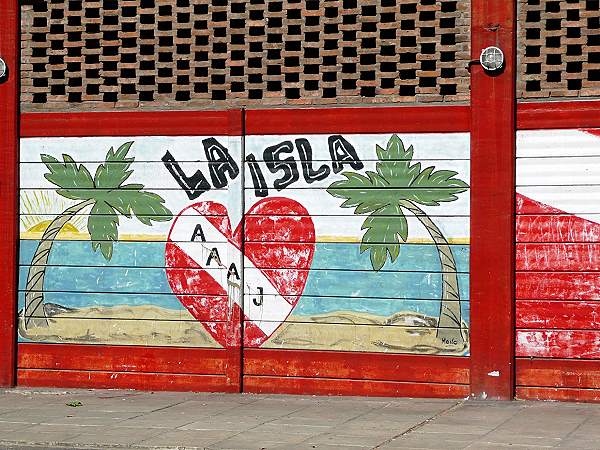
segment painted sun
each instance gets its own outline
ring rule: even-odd
[[[21,230],[30,233],[43,233],[56,215],[71,205],[71,202],[58,195],[53,191],[41,190],[33,190],[31,191],[22,191],[20,195],[20,208],[21,212],[20,219]],[[77,233],[85,229],[85,216],[79,215],[73,217],[63,228],[62,233]]]

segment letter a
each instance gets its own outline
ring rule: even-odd
[[[341,135],[333,135],[328,138],[329,149],[334,173],[339,173],[343,168],[343,164],[348,164],[355,170],[361,170],[364,166],[360,160],[354,147]]]
[[[199,236],[202,242],[206,242],[206,239],[202,228],[200,224],[197,224],[192,235],[191,240],[193,242],[197,240],[195,239]]]
[[[222,145],[214,138],[210,138],[202,140],[204,147],[206,156],[209,162],[209,170],[214,188],[220,189],[228,185],[227,173],[232,181],[234,179],[239,175],[239,168],[229,153],[227,148]]]
[[[210,266],[211,261],[214,259],[216,260],[218,266],[222,266],[222,263],[217,248],[212,248],[208,257],[206,264],[207,267]]]
[[[229,279],[232,275],[236,277],[237,280],[240,280],[240,277],[236,267],[234,263],[231,263],[230,267],[229,268],[227,278]]]

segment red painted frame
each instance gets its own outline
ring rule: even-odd
[[[503,72],[497,75],[486,74],[480,65],[472,65],[471,72],[471,253],[470,257],[471,273],[470,283],[471,295],[471,395],[477,398],[512,400],[514,393],[514,266],[515,162],[516,22],[516,1],[473,0],[472,4],[471,39],[471,58],[478,61],[482,49],[488,46],[498,46],[504,51],[506,64]]]
[[[242,135],[242,114],[240,110],[229,110],[225,111],[168,111],[102,112],[70,113],[21,113],[20,130],[20,137],[73,137],[96,136],[147,136],[158,135],[171,136],[218,135]]]
[[[515,362],[516,368],[516,397],[520,399],[537,400],[548,400],[579,401],[600,402],[600,360],[517,357]],[[600,101],[594,100],[586,101],[566,101],[523,103],[517,104],[517,130],[562,129],[575,129],[596,128],[600,127]]]
[[[258,109],[246,111],[246,126],[245,130],[247,135],[266,135],[304,133],[320,134],[347,133],[440,132],[467,132],[470,128],[469,106],[416,106],[370,107],[299,108],[274,109],[270,110]]]
[[[74,387],[126,387],[142,389],[157,389],[169,376],[173,378],[163,388],[177,390],[220,390],[237,393],[242,389],[251,392],[276,392],[363,395],[392,395],[450,397],[465,397],[468,393],[469,357],[439,357],[396,354],[252,349],[241,349],[241,335],[233,333],[237,339],[225,350],[174,349],[174,355],[186,360],[197,358],[200,353],[212,359],[221,357],[222,365],[209,377],[195,373],[164,374],[164,366],[169,349],[157,347],[62,345],[54,344],[19,344],[18,382],[33,386]],[[253,110],[243,114],[239,111],[184,112],[180,111],[120,113],[28,113],[21,115],[21,137],[74,136],[240,134],[374,132],[468,132],[470,127],[468,106],[429,106],[420,107]],[[73,365],[72,353],[75,346],[79,356],[77,365]],[[241,317],[233,318],[233,327],[241,327]],[[248,373],[242,377],[242,362]]]
[[[586,101],[562,101],[537,103],[519,103],[517,106],[517,130],[554,129],[589,128],[600,127],[600,101],[594,100]]]
[[[226,349],[210,349],[136,346],[36,344],[18,343],[17,384],[31,386],[117,388],[128,388],[148,390],[177,390],[241,392],[241,317],[234,317],[230,324],[231,339]],[[25,113],[20,116],[20,137],[144,136],[157,135],[171,136],[198,135],[242,135],[243,115],[241,110],[224,111],[106,112],[74,113]],[[17,158],[10,169],[14,175],[19,164]],[[165,372],[165,367],[177,367],[177,373]],[[13,200],[18,197],[18,187],[11,194]],[[77,351],[77,364],[73,364],[73,351]],[[18,238],[15,228],[12,248]],[[16,337],[13,331],[11,341],[15,347]],[[17,262],[11,268],[7,265],[2,266],[13,272]],[[15,209],[12,215],[14,220],[19,211]],[[16,316],[16,311],[10,316],[11,320]],[[11,365],[14,374],[15,363]]]
[[[3,262],[0,266],[0,282],[2,286],[2,296],[0,303],[0,386],[13,386],[15,382],[16,335],[15,320],[16,315],[17,255],[18,175],[17,171],[18,157],[18,139],[19,97],[20,9],[17,0],[0,0],[0,11],[2,11],[2,25],[0,29],[0,54],[7,64],[8,76],[0,86],[0,147],[3,153],[0,163],[0,253],[3,257]]]

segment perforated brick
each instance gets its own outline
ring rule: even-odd
[[[519,0],[519,17],[518,46],[519,52],[518,97],[522,99],[545,99],[567,97],[600,97],[600,0]]]
[[[217,108],[264,105],[303,105],[426,102],[467,102],[469,97],[469,80],[466,68],[469,57],[469,1],[442,0],[229,0],[191,1],[187,0],[49,0],[22,5],[22,110],[66,110],[131,108]]]

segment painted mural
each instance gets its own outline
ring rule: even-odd
[[[244,346],[254,347],[467,355],[469,351],[468,259],[469,255],[469,135],[452,134],[257,136],[237,137],[217,136],[181,137],[39,138],[22,139],[20,211],[19,336],[22,341],[214,347],[226,347],[232,343],[232,316],[242,315]]]
[[[582,130],[537,130],[518,133],[517,146],[516,294],[517,330],[517,355],[525,357],[600,359],[600,230],[600,208],[597,200],[600,196],[600,129]]]

